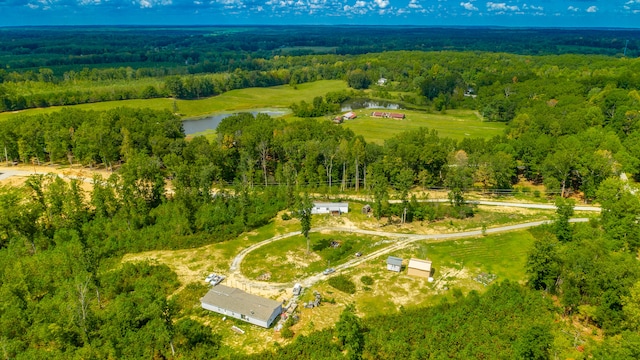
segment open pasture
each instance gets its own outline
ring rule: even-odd
[[[466,137],[472,138],[476,137],[489,138],[504,133],[505,124],[494,122],[485,122],[477,112],[470,110],[448,110],[444,113],[429,113],[424,111],[410,110],[396,110],[392,112],[404,113],[407,118],[400,120],[381,118],[375,118],[371,116],[372,110],[356,110],[358,118],[346,121],[343,125],[368,140],[379,144],[399,133],[424,127],[437,130],[440,136],[460,140]]]
[[[497,281],[508,279],[514,281],[522,281],[526,278],[525,269],[527,253],[533,244],[534,236],[531,231],[527,230],[467,239],[435,243],[418,243],[412,251],[412,255],[422,258],[426,257],[433,261],[435,272],[434,277],[438,277],[443,274],[438,274],[438,267],[465,269],[474,276],[480,273],[489,273],[497,275]]]
[[[220,95],[198,100],[175,100],[175,105],[182,118],[189,118],[200,117],[221,112],[229,112],[260,108],[286,108],[295,102],[305,101],[310,102],[317,96],[324,96],[327,92],[347,90],[347,83],[341,80],[324,80],[310,83],[299,84],[295,87],[285,85],[267,88],[252,88],[233,90]],[[103,111],[119,107],[126,107],[174,110],[174,100],[170,98],[159,98],[155,99],[143,99],[114,101],[84,104],[70,106],[78,109]],[[44,114],[60,110],[63,107],[49,107],[10,112],[0,113],[0,121],[23,114],[27,115]]]

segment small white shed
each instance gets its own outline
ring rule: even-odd
[[[390,255],[387,259],[387,270],[397,272],[401,272],[402,266],[402,259],[397,257],[391,256]]]

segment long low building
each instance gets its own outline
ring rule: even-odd
[[[268,328],[282,311],[282,304],[277,301],[260,297],[252,294],[247,293],[239,289],[221,285],[215,285],[201,300],[201,304],[204,309],[212,311],[242,320],[252,324]]]
[[[314,202],[311,211],[312,214],[332,214],[339,215],[343,213],[348,213],[348,203],[328,203]]]

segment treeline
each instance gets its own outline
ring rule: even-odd
[[[541,232],[528,256],[527,269],[530,287],[558,296],[565,314],[574,315],[582,319],[585,323],[599,327],[608,335],[614,335],[626,331],[638,331],[640,327],[640,319],[637,315],[640,302],[640,267],[637,260],[637,253],[640,246],[640,236],[637,223],[630,219],[640,213],[640,199],[634,194],[619,180],[612,178],[602,183],[598,192],[598,199],[602,206],[602,215],[599,222],[593,222],[588,225],[569,225],[568,218],[573,215],[573,202],[560,200],[556,203],[558,207],[557,218],[553,226]]]
[[[125,27],[113,28],[89,27],[5,28],[0,34],[0,67],[27,70],[42,67],[97,66],[105,64],[133,64],[146,68],[182,66],[192,72],[230,72],[237,67],[248,69],[255,59],[268,59],[276,55],[305,55],[321,53],[354,54],[402,50],[437,51],[441,50],[506,52],[529,55],[561,54],[572,53],[583,54],[622,55],[626,51],[626,56],[638,57],[638,31],[629,29],[609,30],[544,29],[435,28],[379,26],[322,27],[312,26],[273,26],[247,27],[231,27],[150,27]]]
[[[569,105],[581,107],[584,102],[598,105],[606,116],[611,110],[610,104],[601,103],[593,97],[604,90],[631,91],[640,87],[640,62],[625,58],[621,59],[594,55],[528,56],[489,53],[421,52],[387,52],[354,56],[347,55],[277,56],[267,59],[254,59],[251,66],[238,65],[231,70],[212,74],[177,74],[167,71],[152,71],[148,73],[130,68],[84,70],[65,73],[64,79],[58,79],[50,69],[42,68],[30,74],[34,79],[21,79],[21,75],[9,76],[0,70],[0,101],[0,111],[20,110],[25,108],[138,98],[173,97],[189,99],[211,96],[235,89],[288,84],[292,86],[302,83],[324,79],[344,79],[354,89],[374,88],[374,95],[432,108],[438,111],[456,108],[477,109],[486,120],[510,122],[519,114],[530,111],[531,106],[544,104],[549,107]],[[382,77],[388,80],[385,86],[373,85]],[[146,76],[154,77],[157,81],[150,85]]]
[[[634,177],[640,173],[640,153],[635,145],[640,129],[635,125],[634,110],[639,101],[635,90],[603,89],[594,94],[587,108],[583,103],[560,100],[551,107],[545,100],[533,100],[531,114],[521,113],[510,125],[506,135],[488,139],[464,139],[459,142],[439,137],[434,130],[420,129],[402,133],[386,141],[383,147],[369,142],[350,131],[326,121],[304,121],[288,123],[262,115],[243,114],[225,119],[218,128],[218,139],[212,144],[200,138],[186,144],[178,118],[169,113],[145,110],[119,109],[102,113],[68,110],[48,115],[15,118],[0,129],[0,142],[5,160],[28,162],[80,163],[89,166],[102,164],[108,167],[124,162],[132,147],[157,159],[170,174],[176,174],[178,164],[201,161],[211,167],[210,180],[224,184],[240,180],[249,184],[303,186],[323,191],[370,191],[380,201],[378,207],[383,214],[389,189],[393,189],[407,202],[410,187],[445,187],[454,191],[456,203],[463,204],[462,192],[473,187],[486,191],[508,191],[518,182],[518,175],[546,186],[546,194],[566,196],[579,191],[585,201],[592,201],[601,182],[622,172]],[[602,107],[611,109],[612,119],[608,121]],[[620,112],[625,112],[620,122],[616,121]],[[342,95],[329,93],[327,99]],[[326,101],[316,101],[321,108]]]

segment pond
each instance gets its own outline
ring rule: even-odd
[[[215,130],[222,120],[230,116],[235,115],[242,112],[236,112],[234,113],[222,113],[214,114],[201,118],[183,120],[182,123],[185,133],[185,135],[189,135],[209,130]],[[273,117],[279,117],[285,115],[290,111],[283,109],[281,110],[253,110],[241,111],[245,113],[250,113],[255,116],[259,113],[263,113]]]
[[[357,109],[386,109],[393,110],[402,109],[402,106],[396,103],[391,102],[382,100],[374,100],[363,98],[359,99],[351,99],[341,104],[341,112],[356,110]]]

